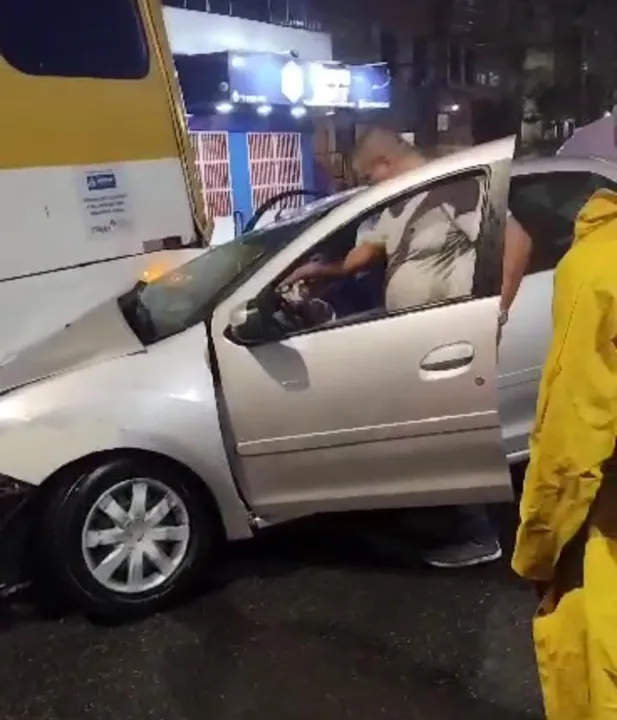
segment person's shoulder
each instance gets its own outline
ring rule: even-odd
[[[389,224],[393,222],[399,222],[401,219],[406,220],[411,216],[415,214],[418,209],[422,207],[426,197],[429,194],[428,191],[422,191],[409,196],[409,195],[401,197],[390,202],[379,215],[379,221],[383,224]]]
[[[581,243],[574,243],[561,259],[556,268],[556,281],[562,287],[599,287],[613,284],[614,267],[617,262],[617,254],[615,258],[615,263],[602,254],[597,252],[597,248]]]
[[[358,228],[358,234],[369,232],[375,229],[379,223],[381,219],[382,215],[381,213],[376,213],[370,216],[361,222]]]
[[[386,244],[384,238],[387,234],[387,225],[388,221],[384,212],[377,212],[361,222],[356,232],[356,239],[355,246],[359,247],[365,244],[382,245]]]
[[[617,245],[613,247],[614,242],[609,242],[605,248],[588,248],[593,251],[593,255],[589,254],[586,263],[587,267],[587,276],[602,294],[617,299],[617,274],[614,269],[617,265]],[[579,257],[579,264],[584,263],[586,258]],[[572,263],[577,262],[575,257]]]
[[[454,208],[455,214],[464,214],[472,211],[476,209],[480,199],[481,185],[477,178],[470,176],[443,183],[442,183],[431,190],[428,194],[426,199],[427,205],[433,206],[448,205]]]

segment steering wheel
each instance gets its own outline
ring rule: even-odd
[[[289,198],[298,197],[308,197],[316,200],[327,196],[327,193],[316,190],[294,189],[282,192],[268,199],[257,209],[252,217],[248,221],[242,232],[246,233],[254,230],[263,216],[280,202]],[[280,208],[277,214],[277,219],[279,219],[283,208]]]
[[[275,291],[276,309],[284,319],[284,324],[290,326],[295,330],[307,330],[332,321],[336,319],[336,312],[331,304],[319,298],[307,296],[307,292],[304,283],[301,281],[290,287],[282,286]],[[299,299],[296,303],[292,300],[293,296]]]

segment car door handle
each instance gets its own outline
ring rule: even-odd
[[[431,351],[421,360],[420,365],[421,370],[432,373],[446,372],[463,368],[470,365],[473,360],[475,354],[473,346],[469,343],[464,342],[460,342],[439,347]]]

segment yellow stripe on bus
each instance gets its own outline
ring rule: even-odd
[[[110,80],[29,76],[19,72],[0,59],[0,85],[4,99],[0,120],[0,169],[51,166],[60,166],[161,159],[165,157],[177,157],[179,153],[164,89],[164,81],[152,56],[149,76],[140,80]]]

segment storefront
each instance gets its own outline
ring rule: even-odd
[[[356,116],[366,122],[366,116],[390,106],[390,79],[386,66],[382,64],[356,66],[333,62],[303,61],[292,53],[239,52],[175,55],[177,68],[207,204],[215,219],[214,243],[231,239],[237,230],[268,199],[285,191],[299,189],[325,189],[315,170],[315,127],[329,120],[334,128],[339,118],[343,124]],[[301,203],[302,197],[292,197],[288,203]]]

